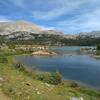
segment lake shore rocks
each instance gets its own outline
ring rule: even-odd
[[[52,51],[44,50],[38,50],[40,51],[33,52],[32,55],[48,55],[46,56],[52,55],[56,55],[58,54]]]

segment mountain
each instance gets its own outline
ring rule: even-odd
[[[79,34],[79,36],[84,37],[89,37],[96,38],[100,37],[100,31],[93,31],[91,32],[83,32]]]
[[[0,44],[4,43],[7,44],[27,44],[48,45],[95,45],[100,43],[100,31],[86,32],[85,32],[78,34],[65,34],[61,32],[54,30],[44,30],[39,26],[35,24],[25,21],[17,21],[13,22],[0,22]]]
[[[38,33],[42,31],[43,31],[39,26],[26,21],[14,21],[16,22],[12,21],[14,22],[0,22],[0,35],[5,35],[10,34],[14,32],[20,31],[24,31],[29,32]]]
[[[47,34],[58,35],[62,35],[63,37],[64,33],[53,30],[46,30],[41,32],[43,34]]]
[[[9,35],[16,32],[21,32],[22,34],[22,32],[26,33],[41,34],[47,34],[58,35],[62,36],[60,35],[65,35],[61,32],[60,32],[53,30],[46,30],[42,29],[39,25],[34,24],[27,21],[19,20],[19,21],[5,22],[0,22],[0,35]]]
[[[0,35],[10,35],[6,38],[11,38],[18,35],[18,36],[24,34],[22,35],[26,35],[24,37],[29,39],[32,38],[32,39],[35,37],[30,36],[30,32],[32,34],[38,34],[42,35],[40,34],[54,35],[58,35],[64,38],[69,39],[76,39],[78,36],[83,37],[90,37],[95,38],[100,37],[100,31],[85,32],[80,33],[76,35],[72,34],[65,34],[61,32],[54,30],[45,30],[40,27],[40,26],[27,21],[19,20],[18,21],[6,22],[0,22]],[[14,36],[13,34],[14,32]]]

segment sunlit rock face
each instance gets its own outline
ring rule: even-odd
[[[85,36],[94,37],[92,38],[100,37],[100,31],[94,31],[90,32],[83,32],[79,34],[81,37],[87,37]]]
[[[14,22],[0,22],[0,34],[3,35],[7,35],[17,31],[21,31],[32,32],[38,33],[42,31],[42,30],[39,26],[26,21],[16,21]]]

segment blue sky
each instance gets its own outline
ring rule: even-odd
[[[52,29],[64,32],[64,33],[69,34],[82,32],[86,32],[91,31],[100,30],[100,0],[0,0],[0,22],[6,21],[21,20],[26,20],[34,23],[39,25],[44,29]]]

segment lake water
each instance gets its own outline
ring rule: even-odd
[[[57,68],[58,70],[59,68],[59,70],[63,77],[63,79],[70,80],[74,80],[81,83],[97,88],[100,88],[100,60],[98,60],[94,58],[87,54],[83,54],[79,52],[80,48],[81,47],[56,47],[52,48],[49,48],[61,54],[57,55],[58,56],[19,56],[15,58],[20,61],[30,68],[33,69],[34,69],[34,66],[36,66],[36,69],[40,71],[55,72]]]

